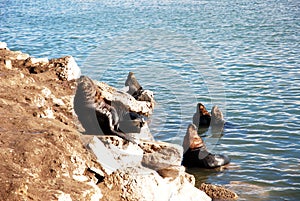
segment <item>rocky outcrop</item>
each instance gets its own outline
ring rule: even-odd
[[[215,200],[228,200],[226,201],[232,200],[236,200],[238,199],[238,195],[235,193],[221,186],[219,186],[211,184],[202,183],[199,188],[212,198]]]
[[[182,147],[171,144],[141,141],[139,145],[129,142],[116,136],[103,136],[96,138],[95,136],[88,144],[88,146],[97,157],[98,161],[105,170],[104,170],[108,175],[100,186],[108,191],[118,192],[116,194],[121,196],[122,200],[181,200],[211,200],[207,195],[194,187],[195,183],[194,177],[185,172],[185,168],[181,166],[182,154]],[[107,199],[112,200],[116,199],[116,195],[112,192]]]
[[[0,156],[1,160],[0,169],[0,190],[1,200],[98,200],[103,197],[101,189],[96,185],[105,174],[101,167],[96,161],[95,156],[88,151],[82,144],[80,138],[81,134],[77,130],[77,125],[73,110],[73,99],[76,86],[76,81],[70,80],[69,73],[62,76],[61,71],[49,62],[40,60],[36,60],[21,52],[11,51],[7,49],[0,49],[0,148]],[[30,71],[31,67],[35,68],[36,72]],[[59,64],[60,68],[67,64]],[[66,61],[63,57],[60,61]],[[38,70],[39,67],[44,70]]]
[[[135,139],[134,143],[116,136],[95,135],[91,132],[87,132],[78,118],[74,109],[74,104],[91,105],[95,113],[95,103],[100,103],[97,98],[103,98],[108,105],[103,105],[102,112],[106,110],[107,116],[115,114],[109,106],[116,107],[113,103],[122,102],[128,112],[146,116],[151,114],[154,106],[153,97],[148,91],[150,99],[138,100],[131,95],[117,90],[104,83],[91,80],[95,90],[90,93],[95,99],[74,99],[77,92],[78,81],[80,70],[72,57],[65,57],[58,59],[36,59],[20,52],[10,51],[6,45],[0,44],[4,48],[0,49],[0,155],[2,162],[0,166],[0,195],[3,200],[132,200],[211,200],[205,193],[194,187],[195,180],[193,176],[186,173],[181,163],[183,151],[181,146],[156,142],[149,138],[150,132],[142,126],[140,133],[124,133],[129,136],[134,135]],[[115,123],[111,122],[115,130]]]

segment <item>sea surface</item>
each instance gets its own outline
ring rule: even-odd
[[[153,115],[149,120],[152,133],[157,140],[181,144],[187,127],[191,123],[197,102],[201,102],[210,110],[213,105],[218,105],[223,112],[227,122],[223,132],[214,134],[209,130],[202,135],[211,153],[227,154],[231,159],[231,164],[227,169],[215,170],[191,169],[197,180],[197,184],[204,182],[225,185],[239,194],[239,200],[300,200],[300,0],[222,0],[198,1],[184,0],[180,1],[170,0],[114,0],[110,1],[96,0],[0,0],[0,41],[7,43],[11,50],[19,50],[34,56],[51,58],[72,55],[81,68],[82,73],[100,81],[104,81],[120,89],[124,87],[124,83],[129,71],[134,72],[141,85],[146,89],[154,91],[157,104]]]

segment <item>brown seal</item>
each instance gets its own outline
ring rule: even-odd
[[[198,128],[203,127],[209,127],[211,120],[211,116],[210,114],[202,103],[198,103],[196,108],[196,112],[193,117],[193,124],[195,124]]]
[[[133,96],[138,95],[136,94],[142,93],[140,92],[144,89],[142,87],[137,80],[133,72],[129,72],[128,77],[127,75],[127,80],[125,82],[125,86],[129,86],[129,88],[128,93],[132,95]]]
[[[203,141],[200,136],[199,136],[197,132],[197,128],[194,124],[190,124],[187,129],[186,135],[185,135],[183,143],[184,152],[185,152],[189,149],[195,149],[200,148],[205,146]]]
[[[182,164],[186,167],[190,167],[211,168],[216,168],[227,164],[230,162],[230,158],[224,155],[216,154],[211,154],[207,149],[205,144],[201,138],[197,133],[197,128],[194,124],[190,124],[187,129],[186,135],[185,135],[183,143],[184,152]]]

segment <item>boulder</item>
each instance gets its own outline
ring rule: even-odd
[[[232,200],[236,200],[238,199],[238,195],[232,191],[229,190],[221,186],[210,184],[202,183],[199,188],[199,189],[203,191],[213,199],[216,200],[228,200],[226,201]]]
[[[143,166],[144,166],[157,171],[163,169],[165,169],[171,167],[181,166],[182,157],[183,155],[183,151],[182,147],[176,144],[161,142],[141,141],[139,144],[144,153],[142,162]]]
[[[99,164],[103,167],[105,171],[108,175],[117,170],[127,167],[140,166],[143,156],[143,150],[137,145],[122,139],[116,136],[100,136],[98,137],[94,136],[92,140],[87,145],[96,156]]]
[[[177,201],[181,200],[200,201],[207,201],[212,199],[204,193],[193,186],[186,177],[186,174],[183,170],[175,179],[171,180],[168,178],[163,178],[155,171],[141,166],[139,167],[132,167],[124,169],[121,169],[117,171],[105,178],[103,183],[101,183],[101,189],[103,189],[103,193],[108,192],[110,193],[106,195],[108,200],[125,200],[148,201],[156,200],[165,201]]]

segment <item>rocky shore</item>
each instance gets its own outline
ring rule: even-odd
[[[126,126],[131,122],[124,117],[117,126],[114,121],[114,112],[110,105],[118,109],[125,108],[129,115],[133,112],[138,115],[149,116],[153,111],[155,102],[151,93],[144,90],[140,93],[132,95],[118,90],[104,83],[90,79],[80,74],[80,69],[72,56],[55,59],[37,59],[18,51],[12,51],[8,49],[5,43],[0,43],[0,141],[0,154],[1,158],[0,173],[0,194],[2,200],[123,200],[162,200],[213,200],[202,190],[209,191],[209,186],[202,186],[201,190],[195,187],[195,177],[185,172],[185,168],[181,165],[183,157],[183,147],[173,144],[154,141],[147,124],[138,118],[133,123],[140,123],[140,131],[131,138],[121,132],[107,134],[105,129],[91,118],[90,109],[98,118],[102,115],[107,118],[109,132],[118,126],[118,130],[131,129]],[[226,199],[236,199],[236,194],[232,195],[226,192]],[[207,193],[211,196],[216,193]]]

